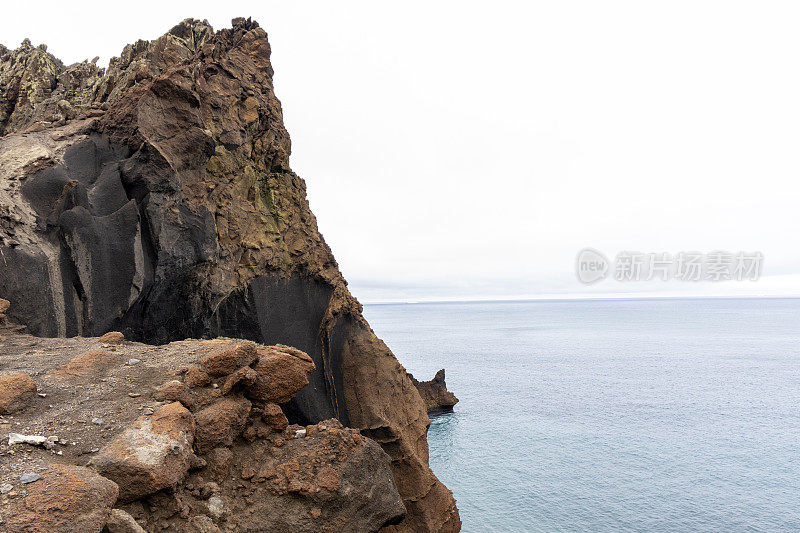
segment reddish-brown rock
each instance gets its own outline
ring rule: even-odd
[[[7,323],[6,311],[10,308],[10,301],[0,298],[0,325],[3,325]]]
[[[177,483],[183,479],[189,469],[192,444],[194,440],[195,424],[191,413],[177,401],[162,407],[152,415],[140,417],[99,453],[90,463],[100,474],[116,482],[119,486],[119,497],[121,501],[128,501],[148,495]]]
[[[259,375],[256,371],[249,367],[242,367],[227,378],[221,389],[221,394],[224,395],[230,394],[234,389],[239,390],[244,389],[253,385],[257,382]]]
[[[187,370],[184,376],[184,383],[187,387],[192,388],[204,387],[211,384],[211,377],[203,370],[197,366],[190,366]]]
[[[111,331],[101,336],[98,340],[101,342],[111,344],[121,344],[125,341],[125,337],[121,332],[115,331]]]
[[[268,403],[263,406],[262,420],[266,423],[267,426],[276,431],[283,432],[288,425],[288,421],[280,406],[274,403]]]
[[[223,376],[230,374],[242,367],[251,365],[258,357],[254,343],[245,342],[231,343],[224,343],[207,355],[200,359],[200,363],[204,370],[208,375],[216,377]]]
[[[195,406],[195,401],[187,386],[183,382],[176,380],[171,380],[162,385],[154,394],[154,398],[159,401],[175,402],[179,402],[188,409],[193,409]]]
[[[118,489],[115,483],[87,468],[73,465],[52,464],[41,475],[40,480],[24,485],[25,495],[13,500],[5,517],[5,525],[10,533],[100,533],[108,520],[111,509],[117,499]]]
[[[11,414],[23,409],[32,398],[36,395],[37,389],[36,383],[28,374],[19,373],[0,375],[0,414]]]
[[[251,407],[251,402],[243,398],[227,397],[219,401],[195,414],[196,426],[196,439],[195,443],[199,451],[206,452],[218,446],[230,446],[236,438],[243,432]]]
[[[253,367],[258,376],[255,383],[249,387],[247,394],[251,398],[266,402],[283,403],[289,400],[309,383],[308,378],[315,368],[313,361],[307,354],[298,350],[285,348],[267,347],[258,350],[258,361]]]
[[[374,532],[388,524],[397,523],[406,515],[406,509],[394,483],[387,454],[374,441],[362,437],[356,430],[345,428],[336,420],[329,420],[305,428],[307,434],[301,438],[293,437],[300,426],[290,426],[282,435],[280,446],[274,446],[278,438],[259,439],[250,443],[236,442],[232,449],[217,449],[209,455],[209,467],[202,472],[202,478],[190,475],[186,484],[192,487],[190,497],[185,486],[177,490],[175,496],[188,505],[189,525],[211,528],[219,526],[223,531],[248,531],[313,533],[346,531],[359,532]],[[133,514],[146,529],[167,529],[167,524],[179,532],[187,521],[168,514],[175,511],[159,508],[152,512]],[[194,518],[201,514],[208,518]]]

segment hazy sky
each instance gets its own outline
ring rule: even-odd
[[[362,301],[578,295],[638,292],[649,294],[800,294],[800,67],[800,5],[793,2],[401,2],[259,2],[46,2],[5,4],[0,22],[0,42],[14,48],[26,36],[67,62],[118,55],[125,43],[158,37],[184,17],[207,18],[216,29],[229,26],[232,16],[252,16],[267,30],[272,45],[276,88],[293,142],[292,168],[307,180],[311,207],[353,290]],[[643,283],[604,281],[587,288],[574,277],[575,254],[589,245],[612,257],[620,251],[669,252],[696,250],[761,251],[764,255],[764,277],[758,282]]]

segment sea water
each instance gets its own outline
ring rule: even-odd
[[[800,531],[800,299],[662,299],[658,300],[548,301],[385,305],[366,305],[365,316],[409,371],[422,380],[431,379],[438,368],[445,368],[448,388],[461,399],[453,413],[435,417],[428,435],[431,468],[456,496],[465,532],[638,531],[691,532]]]

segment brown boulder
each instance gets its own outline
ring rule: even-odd
[[[111,331],[106,333],[97,339],[101,342],[111,344],[122,344],[125,340],[124,335],[120,332],[115,331]]]
[[[36,394],[37,390],[37,386],[34,380],[26,374],[20,373],[0,375],[0,414],[10,414],[22,410],[25,406]]]
[[[298,349],[279,347],[266,347],[258,350],[258,361],[253,367],[258,374],[257,381],[248,389],[247,396],[253,399],[266,402],[283,403],[288,401],[309,383],[308,378],[315,368],[313,361],[308,355]]]
[[[194,441],[195,423],[191,413],[177,401],[162,407],[152,415],[140,417],[100,452],[90,463],[99,473],[118,483],[120,491],[119,495],[120,501],[131,501],[176,484],[184,478],[191,464],[192,445]]]
[[[245,398],[225,398],[195,414],[197,426],[196,435],[196,446],[201,453],[219,446],[230,446],[236,437],[240,435],[246,424],[251,407],[251,403]]]
[[[25,485],[26,496],[11,501],[6,521],[9,533],[100,533],[105,525],[118,494],[117,484],[84,467],[60,464],[51,464],[38,481]]]
[[[204,370],[211,376],[218,377],[230,374],[242,367],[251,365],[256,360],[258,356],[255,345],[250,342],[229,342],[224,344],[207,355],[200,359],[200,363]]]

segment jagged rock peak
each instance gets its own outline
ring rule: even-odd
[[[215,32],[207,20],[186,19],[172,28],[164,35],[152,41],[141,40],[125,46],[120,55],[110,60],[108,70],[96,66],[97,59],[67,65],[47,51],[47,45],[34,46],[27,37],[17,49],[12,50],[0,45],[0,136],[21,131],[36,131],[49,127],[63,125],[72,119],[96,116],[129,88],[160,73],[171,66],[198,60],[204,56],[220,56],[245,41],[259,41],[261,45],[258,50],[268,64],[270,50],[266,32],[252,19],[236,18],[232,20],[232,27]]]

